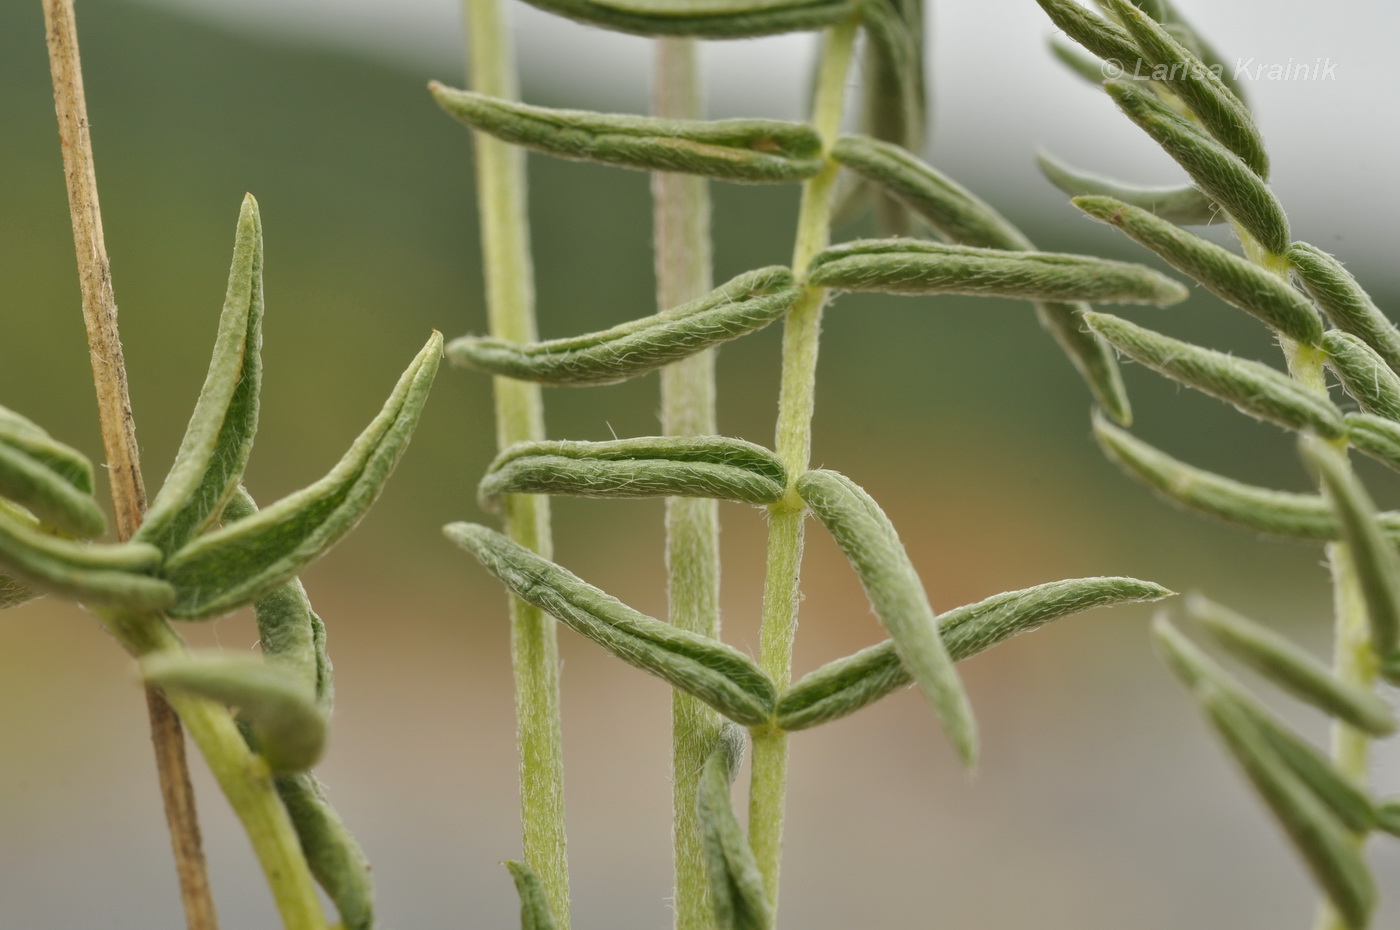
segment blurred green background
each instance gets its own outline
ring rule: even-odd
[[[169,464],[207,365],[241,194],[258,196],[266,229],[268,310],[262,427],[247,484],[265,502],[321,476],[368,419],[433,326],[451,336],[485,327],[467,134],[428,100],[427,78],[458,82],[459,61],[373,57],[206,23],[135,2],[86,0],[78,18],[104,213],[147,483],[153,491]],[[796,736],[782,911],[787,927],[1266,928],[1303,925],[1313,893],[1302,869],[1149,649],[1144,608],[1097,612],[1017,640],[963,665],[986,739],[982,775],[965,780],[920,698],[904,693],[846,720]],[[855,476],[891,512],[939,609],[1060,577],[1131,573],[1183,591],[1199,588],[1326,650],[1328,595],[1318,549],[1257,540],[1165,507],[1103,462],[1088,433],[1089,395],[1023,303],[849,296],[827,313],[813,460]],[[371,517],[305,579],[330,631],[340,711],[321,778],[374,861],[385,928],[511,927],[517,904],[499,860],[519,855],[505,602],[496,584],[437,532],[449,519],[484,519],[472,491],[494,445],[487,378],[445,368],[412,447]],[[180,917],[139,692],[128,658],[74,607],[49,599],[0,616],[0,928],[179,927]],[[100,459],[38,3],[0,3],[0,400]],[[566,631],[562,635],[568,800],[576,924],[628,930],[669,926],[668,691]],[[648,182],[643,174],[530,158],[541,329],[554,337],[596,328],[652,311]],[[1029,150],[977,82],[936,71],[953,130],[940,123],[932,155],[1048,247],[1144,260],[1144,254],[1079,218],[1035,176]],[[1140,434],[1189,460],[1248,480],[1300,489],[1306,483],[1287,436],[1129,369]],[[641,610],[665,614],[659,503],[558,502],[558,559]],[[799,673],[882,636],[837,550],[814,531],[806,558]],[[789,256],[797,189],[714,186],[717,280]],[[210,861],[225,927],[269,927],[276,921],[241,833],[198,760],[194,764]],[[776,398],[779,328],[725,346],[719,363],[722,430],[768,443]],[[545,393],[551,436],[594,439],[656,432],[657,378],[619,386]],[[744,649],[756,646],[764,529],[761,512],[724,507],[725,638]],[[1128,312],[1178,335],[1273,359],[1266,333],[1209,297],[1169,310]],[[1296,234],[1342,252],[1392,204],[1311,199]],[[559,79],[526,72],[529,100],[595,108],[644,106],[645,86]],[[1067,119],[1058,129],[1110,168],[1147,151],[1125,123],[1087,141]],[[1351,266],[1385,306],[1394,306],[1400,279],[1376,243]],[[249,650],[257,637],[243,615],[188,629],[193,642]],[[1397,921],[1400,857],[1383,841],[1373,854],[1389,901],[1376,926]],[[1400,760],[1379,757],[1376,784],[1400,790]],[[1309,191],[1307,168],[1283,156],[1292,190]],[[1367,467],[1380,500],[1396,505],[1395,482]],[[1323,721],[1280,703],[1311,736],[1323,737]],[[1062,76],[1065,98],[1093,94]],[[982,127],[998,146],[978,150]]]

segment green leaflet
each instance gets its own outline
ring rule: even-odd
[[[602,442],[549,441],[518,443],[504,450],[490,465],[477,490],[482,506],[494,510],[502,493],[535,493],[589,497],[637,498],[644,497],[701,497],[768,505],[781,499],[786,489],[786,471],[773,453],[752,443],[718,436],[696,437],[652,437]]]
[[[1400,470],[1400,424],[1379,416],[1368,414],[1351,413],[1344,416],[1348,440],[1354,447],[1384,463],[1393,469]]]
[[[1289,429],[1304,431],[1311,430],[1330,438],[1340,437],[1344,431],[1342,413],[1325,396],[1304,388],[1286,375],[1260,363],[1238,358],[1168,337],[1108,314],[1091,313],[1084,315],[1089,327],[1128,356],[1165,376],[1229,403],[1244,413]]]
[[[923,217],[943,237],[957,244],[1016,251],[1033,250],[1031,242],[1012,224],[974,194],[900,147],[859,136],[846,136],[839,139],[831,154],[842,164],[885,189]],[[1087,382],[1099,403],[1122,424],[1131,420],[1131,410],[1113,355],[1099,338],[1083,329],[1080,316],[1088,306],[1055,302],[1035,302],[1037,316]]]
[[[1271,254],[1279,255],[1287,250],[1290,242],[1288,221],[1282,207],[1264,181],[1239,157],[1172,110],[1149,92],[1128,81],[1117,80],[1105,82],[1105,87],[1123,112],[1150,136],[1181,166],[1204,193],[1218,203]]]
[[[41,591],[56,593],[90,605],[117,606],[143,610],[160,610],[172,604],[176,593],[169,584],[146,573],[158,569],[163,555],[154,547],[143,543],[107,544],[78,543],[41,532],[32,521],[8,507],[0,507],[0,565],[6,572],[12,585],[17,581]]]
[[[1107,62],[1111,61],[1130,71],[1139,58],[1139,52],[1128,33],[1120,26],[1093,13],[1073,0],[1037,0],[1056,26],[1089,51]]]
[[[217,519],[220,511],[238,485],[249,456],[257,426],[262,367],[260,359],[264,303],[262,231],[257,203],[250,194],[244,198],[238,222],[232,266],[209,371],[170,471],[134,538],[155,544],[167,553],[175,551]]]
[[[1349,545],[1365,602],[1373,647],[1379,656],[1391,655],[1400,645],[1400,558],[1393,541],[1385,537],[1370,497],[1347,465],[1346,453],[1312,437],[1305,437],[1301,444],[1304,457],[1318,472],[1327,498],[1336,513],[1343,540]]]
[[[1071,44],[1052,36],[1047,44],[1052,54],[1069,70],[1095,86],[1100,87],[1105,77],[1104,71],[1106,63],[1096,57],[1086,54]]]
[[[1254,730],[1240,710],[1207,686],[1200,696],[1213,724],[1250,780],[1286,831],[1307,865],[1348,928],[1362,930],[1367,926],[1375,905],[1374,882],[1351,834],[1302,783],[1280,764],[1278,757]]]
[[[556,930],[556,923],[550,910],[547,893],[539,879],[526,863],[512,860],[504,863],[513,878],[521,904],[521,930]]]
[[[1246,99],[1245,87],[1234,77],[1233,70],[1239,59],[1227,59],[1222,55],[1180,15],[1179,11],[1164,0],[1138,3],[1142,10],[1163,26],[1164,30],[1216,72],[1223,83],[1241,102]]]
[[[869,135],[912,151],[920,151],[924,146],[927,99],[925,83],[923,0],[868,0],[862,11],[862,26],[867,36],[864,50],[862,90],[864,97],[861,113],[863,130]],[[885,234],[908,234],[908,223],[899,204],[881,198],[880,213]]]
[[[764,881],[747,838],[732,809],[730,787],[742,760],[745,736],[739,727],[729,723],[724,729],[704,765],[697,792],[697,806],[716,930],[770,930],[774,925],[773,907],[768,898]]]
[[[326,797],[322,786],[312,773],[276,776],[274,784],[292,822],[312,874],[336,906],[344,930],[373,930],[375,922],[374,896],[369,863],[362,850]]]
[[[329,720],[333,705],[332,669],[326,647],[326,631],[323,621],[313,610],[300,580],[295,578],[265,594],[253,604],[261,651],[289,669],[312,689],[321,713]],[[239,486],[222,514],[226,526],[258,513],[256,505],[245,489]]]
[[[91,495],[94,489],[92,464],[86,456],[74,449],[53,439],[48,433],[32,421],[10,409],[0,406],[0,444],[21,452],[63,478],[82,494]]]
[[[1295,242],[1286,254],[1291,268],[1309,294],[1336,327],[1360,338],[1380,355],[1394,371],[1400,372],[1400,330],[1381,312],[1355,279],[1334,257],[1307,243]]]
[[[162,574],[179,592],[171,615],[186,620],[203,620],[222,615],[254,601],[297,575],[350,531],[373,503],[406,447],[426,401],[442,352],[442,336],[435,332],[396,385],[384,407],[327,476],[250,516],[195,539],[168,558]]]
[[[975,771],[978,751],[976,726],[967,697],[947,649],[922,584],[892,524],[874,500],[847,477],[836,472],[818,469],[807,472],[797,482],[797,492],[838,544],[856,572],[880,622],[890,634],[900,660],[937,712],[965,767]]]
[[[1295,697],[1374,736],[1383,737],[1395,732],[1398,723],[1388,703],[1371,691],[1340,680],[1307,652],[1268,628],[1199,595],[1187,599],[1187,611],[1213,638],[1243,662]]]
[[[1323,325],[1316,311],[1306,298],[1273,274],[1226,249],[1188,232],[1146,211],[1109,197],[1091,196],[1074,198],[1074,205],[1096,219],[1119,228],[1128,236],[1156,253],[1176,268],[1196,280],[1221,299],[1247,312],[1296,341],[1316,346],[1322,337]]]
[[[106,528],[104,515],[93,499],[93,473],[90,461],[79,452],[53,439],[38,425],[8,408],[0,407],[0,498],[7,498],[23,506],[47,523],[65,532],[84,538],[100,535]]]
[[[1262,138],[1252,116],[1241,100],[1205,62],[1150,17],[1127,0],[1107,0],[1106,7],[1123,26],[1151,66],[1151,73],[1182,100],[1206,130],[1261,178],[1268,178],[1269,162]]]
[[[612,30],[646,36],[684,36],[715,39],[742,38],[821,29],[847,20],[860,9],[863,0],[673,0],[527,0],[531,6],[581,22]]]
[[[1318,495],[1271,490],[1242,483],[1192,466],[1175,459],[1124,431],[1096,417],[1094,424],[1095,435],[1104,453],[1129,474],[1155,491],[1167,501],[1245,528],[1282,537],[1311,540],[1335,540],[1341,535],[1338,521],[1328,502]],[[1380,514],[1381,526],[1392,539],[1400,538],[1400,513]]]
[[[1173,593],[1157,585],[1131,578],[1109,577],[1064,580],[995,595],[977,603],[954,608],[939,616],[940,634],[952,660],[961,661],[1024,632],[1030,632],[1056,619],[1098,607],[1161,599]],[[777,719],[779,727],[788,731],[806,729],[847,715],[913,682],[912,677],[900,661],[893,640],[886,641],[820,667],[789,687],[778,702]]]
[[[494,531],[476,524],[454,523],[444,527],[444,534],[454,543],[472,554],[519,598],[538,607],[633,666],[649,672],[706,703],[729,718],[747,726],[761,726],[770,720],[777,695],[772,681],[749,658],[723,643],[677,628],[636,611],[565,570]]]
[[[1330,330],[1324,334],[1322,345],[1328,357],[1328,364],[1338,376],[1346,392],[1368,413],[1394,420],[1400,420],[1400,378],[1374,350],[1358,337],[1338,330]]]
[[[461,123],[511,143],[559,157],[643,170],[683,173],[739,182],[795,182],[814,176],[823,168],[821,141],[815,130],[805,124],[757,119],[709,121],[669,119],[541,108],[431,83],[430,88],[437,103]]]
[[[215,651],[184,653],[154,653],[141,660],[142,678],[150,685],[218,701],[237,708],[241,717],[250,724],[258,753],[263,756],[272,772],[286,775],[307,770],[318,760],[325,746],[327,723],[316,702],[314,691],[294,670],[256,656]]]
[[[1035,247],[1020,231],[990,206],[961,185],[936,170],[903,147],[864,136],[847,135],[839,138],[831,153],[838,162],[879,185],[921,215],[940,235],[956,244],[996,249],[1031,251]]]
[[[1325,755],[1298,736],[1245,690],[1236,679],[1208,657],[1162,617],[1153,625],[1153,634],[1162,657],[1171,670],[1199,701],[1204,688],[1212,689],[1239,711],[1250,727],[1267,746],[1270,756],[1275,757],[1279,766],[1297,779],[1348,829],[1362,834],[1375,826],[1376,817],[1373,803],[1362,787],[1341,772]]]
[[[1192,184],[1170,187],[1147,187],[1135,185],[1076,168],[1041,149],[1037,154],[1037,165],[1047,179],[1059,189],[1072,197],[1105,196],[1144,210],[1169,223],[1183,225],[1206,225],[1223,222],[1226,218],[1223,210]]]
[[[666,311],[583,336],[524,344],[488,337],[464,337],[453,340],[446,351],[452,364],[477,368],[498,375],[551,384],[610,384],[643,374],[764,327],[785,314],[801,293],[788,269],[774,266],[742,274],[703,297]]]
[[[1077,255],[978,248],[908,239],[858,240],[825,249],[812,260],[809,284],[849,291],[873,291],[901,294],[955,294],[1037,300],[1168,305],[1184,299],[1188,292],[1180,284],[1143,266]]]
[[[1400,836],[1400,800],[1392,799],[1377,805],[1377,822],[1378,828],[1395,836]]]

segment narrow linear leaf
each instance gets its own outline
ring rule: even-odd
[[[956,244],[1004,250],[1032,251],[1035,247],[1019,230],[980,198],[903,147],[865,136],[847,135],[840,138],[832,149],[832,156],[845,167],[878,184],[918,213],[942,236]]]
[[[274,773],[289,774],[305,771],[320,758],[326,741],[326,720],[317,706],[313,690],[292,670],[252,655],[212,652],[154,653],[141,660],[141,673],[146,683],[159,688],[198,696],[230,705],[250,724],[257,749]]]
[[[838,161],[895,196],[926,220],[941,236],[957,244],[1016,251],[1032,250],[1034,246],[1016,227],[973,193],[901,148],[860,136],[847,136],[839,139],[832,153]],[[1131,421],[1131,409],[1112,353],[1098,337],[1086,331],[1080,317],[1088,306],[1058,302],[1034,302],[1038,318],[1080,372],[1100,405],[1122,424]]]
[[[1246,484],[1184,463],[1099,418],[1094,419],[1095,436],[1106,456],[1130,475],[1158,493],[1166,501],[1247,529],[1287,538],[1311,540],[1334,540],[1340,537],[1340,528],[1329,504],[1319,495],[1272,490]],[[1394,537],[1400,530],[1400,514],[1385,514],[1382,519],[1386,531]]]
[[[1226,218],[1224,211],[1193,184],[1163,187],[1139,186],[1079,169],[1041,149],[1036,155],[1038,166],[1047,179],[1059,189],[1072,197],[1105,196],[1144,210],[1169,223],[1183,225],[1207,225],[1223,222]]]
[[[444,527],[444,534],[454,543],[472,554],[519,598],[542,609],[624,661],[654,675],[711,706],[734,721],[751,727],[769,722],[777,695],[772,681],[750,659],[730,646],[643,615],[560,567],[486,527],[467,523],[454,523]]]
[[[93,467],[90,460],[79,451],[52,438],[45,430],[29,419],[8,408],[0,406],[0,445],[5,445],[25,454],[64,479],[82,494],[90,495],[94,492]]]
[[[478,487],[478,499],[487,509],[495,509],[501,495],[508,493],[534,493],[604,498],[701,497],[768,505],[781,499],[786,489],[786,471],[773,453],[755,444],[716,436],[652,437],[604,442],[529,442],[516,444],[504,450],[490,466]]]
[[[611,30],[645,36],[681,36],[716,39],[746,38],[800,31],[818,30],[847,20],[861,8],[861,0],[526,0],[534,7],[584,23]]]
[[[1074,205],[1092,217],[1120,229],[1128,236],[1165,259],[1171,265],[1200,283],[1224,301],[1250,314],[1296,341],[1315,346],[1319,344],[1323,330],[1322,322],[1314,308],[1305,297],[1274,275],[1231,251],[1186,231],[1142,209],[1109,197],[1090,196],[1074,198]]]
[[[761,329],[785,314],[801,295],[789,269],[771,266],[741,275],[703,297],[672,309],[597,332],[576,337],[525,344],[488,337],[461,337],[448,344],[447,355],[452,363],[522,380],[554,384],[592,385],[614,383],[649,372],[722,343]]]
[[[1131,358],[1165,376],[1230,404],[1243,413],[1288,429],[1303,431],[1311,430],[1330,438],[1340,437],[1344,431],[1343,415],[1326,396],[1303,387],[1283,373],[1257,362],[1243,359],[1174,339],[1108,314],[1088,313],[1085,319],[1090,328]]]
[[[821,139],[815,130],[805,124],[757,119],[709,121],[683,120],[543,108],[450,88],[433,81],[429,87],[438,104],[460,122],[500,139],[555,156],[641,170],[673,172],[741,182],[793,182],[812,177],[823,168]]]
[[[1268,178],[1269,161],[1261,135],[1249,110],[1209,65],[1142,10],[1127,0],[1106,0],[1107,9],[1123,26],[1152,69],[1152,78],[1158,79],[1184,102],[1207,132],[1238,157],[1261,178]]]
[[[1400,331],[1378,308],[1352,275],[1332,256],[1316,247],[1303,242],[1294,242],[1287,255],[1292,270],[1308,293],[1336,327],[1360,338],[1380,355],[1394,371],[1400,372]]]
[[[110,544],[78,543],[44,533],[10,508],[0,508],[0,563],[12,583],[20,582],[35,589],[65,596],[89,605],[118,606],[144,610],[158,610],[170,606],[176,593],[170,584],[147,574],[160,566],[162,555],[155,547],[140,543]],[[16,591],[15,597],[23,596],[23,591]]]
[[[1052,36],[1047,44],[1052,54],[1070,71],[1097,87],[1101,87],[1102,83],[1106,76],[1105,71],[1107,64],[1099,58],[1085,53],[1074,45]]]
[[[1388,736],[1396,731],[1397,721],[1391,707],[1373,692],[1340,680],[1307,652],[1268,628],[1198,594],[1187,599],[1188,613],[1219,643],[1243,662],[1295,697],[1373,736]]]
[[[1101,59],[1112,62],[1126,70],[1130,70],[1141,55],[1129,34],[1120,26],[1097,15],[1073,0],[1036,0],[1054,24],[1072,39]]]
[[[511,860],[504,863],[513,878],[521,904],[521,930],[556,930],[557,925],[549,906],[548,897],[543,885],[539,879],[525,862]]]
[[[1375,905],[1374,881],[1363,858],[1346,829],[1278,760],[1277,756],[1250,726],[1248,718],[1208,686],[1200,696],[1213,725],[1251,782],[1275,815],[1348,928],[1360,930],[1368,925]]]
[[[1241,686],[1239,682],[1200,650],[1160,616],[1153,626],[1153,634],[1162,657],[1170,669],[1188,688],[1198,701],[1204,689],[1212,689],[1238,711],[1282,768],[1295,778],[1349,830],[1359,835],[1375,827],[1376,815],[1373,804],[1363,787],[1341,772],[1324,754],[1301,738]]]
[[[1338,330],[1329,330],[1323,337],[1323,347],[1328,357],[1328,364],[1338,376],[1346,392],[1369,414],[1373,414],[1395,421],[1400,420],[1400,378],[1387,364],[1383,358],[1358,337]]]
[[[1246,93],[1241,81],[1234,76],[1233,69],[1240,61],[1235,58],[1227,59],[1209,43],[1207,39],[1190,24],[1173,5],[1163,0],[1138,3],[1140,8],[1156,21],[1181,44],[1210,67],[1231,92],[1242,101],[1246,100]]]
[[[35,457],[0,438],[0,495],[26,508],[45,522],[65,532],[84,538],[100,535],[105,529],[105,517],[89,492],[75,486],[64,473],[54,470],[42,459]]]
[[[1080,301],[1102,303],[1139,303],[1167,306],[1188,296],[1184,286],[1140,265],[1062,253],[1020,252],[960,246],[913,239],[858,240],[823,250],[811,262],[810,284],[850,291],[873,291],[901,294],[954,294],[1051,301]]]
[[[243,201],[237,228],[232,266],[210,367],[172,467],[134,538],[155,544],[166,552],[176,551],[215,520],[238,485],[251,452],[257,426],[262,370],[261,360],[262,322],[264,309],[262,229],[256,201],[248,194]]]
[[[1400,836],[1400,800],[1392,799],[1377,805],[1377,822],[1378,828],[1395,836]]]
[[[1105,83],[1105,88],[1121,109],[1182,167],[1200,189],[1221,206],[1271,254],[1280,255],[1288,250],[1290,239],[1286,214],[1267,184],[1238,156],[1172,110],[1152,94],[1129,81],[1116,80]]]
[[[1173,593],[1160,586],[1132,578],[1108,577],[1064,580],[999,594],[974,604],[953,608],[938,617],[941,636],[953,661],[961,661],[1022,633],[1031,632],[1054,620],[1098,607],[1157,600]],[[804,729],[846,716],[913,682],[913,678],[900,660],[892,639],[820,667],[791,686],[779,699],[777,717],[779,728],[788,731]]]
[[[1393,541],[1385,537],[1372,500],[1350,469],[1345,452],[1312,437],[1305,437],[1301,446],[1305,458],[1319,474],[1325,495],[1336,512],[1343,539],[1350,547],[1365,602],[1373,647],[1378,655],[1385,656],[1395,652],[1400,643],[1400,558]]]
[[[304,772],[296,775],[275,777],[274,784],[291,820],[311,872],[336,907],[344,930],[373,930],[375,923],[375,906],[370,864],[363,851],[325,795],[323,787],[312,772]]]
[[[862,119],[865,131],[875,138],[915,151],[923,149],[927,98],[925,82],[923,0],[869,0],[862,9],[861,24],[868,38],[864,51]]]
[[[1394,469],[1400,471],[1400,423],[1372,414],[1350,413],[1345,416],[1347,439],[1351,445]]]
[[[742,759],[744,743],[741,729],[729,723],[704,764],[697,791],[697,810],[716,930],[770,930],[774,925],[773,909],[751,847],[731,806],[730,785]]]
[[[976,727],[969,701],[939,630],[939,626],[919,578],[892,524],[875,501],[850,479],[832,470],[810,470],[797,481],[797,492],[823,524],[851,563],[881,624],[891,635],[899,658],[938,714],[966,769],[975,770],[978,752]]]
[[[399,380],[382,410],[352,445],[340,462],[325,477],[252,515],[197,538],[169,558],[162,574],[179,592],[171,614],[187,621],[217,617],[253,602],[294,577],[333,546],[356,525],[376,499],[408,443],[425,404],[442,352],[442,336],[435,332]]]

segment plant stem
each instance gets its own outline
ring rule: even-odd
[[[514,598],[510,602],[512,654],[515,684],[524,857],[546,889],[548,901],[560,930],[569,930],[569,889],[566,852],[556,621],[539,609]],[[519,343],[537,340],[523,152],[478,131],[474,135],[477,186],[490,333]],[[508,23],[500,0],[463,0],[470,85],[476,91],[506,99],[519,98]],[[540,386],[497,376],[493,382],[499,446],[545,437]],[[507,495],[502,505],[508,537],[549,559],[552,550],[548,498],[541,495]]]
[[[1331,543],[1326,548],[1334,595],[1334,671],[1338,680],[1370,690],[1377,680],[1377,662],[1370,640],[1365,601],[1350,546],[1344,543]],[[1370,737],[1338,719],[1332,727],[1332,757],[1339,771],[1363,784],[1367,779],[1370,755]],[[1302,385],[1323,395],[1327,394],[1324,355],[1320,350],[1281,337],[1290,375]],[[1289,283],[1289,267],[1286,257],[1270,254],[1236,224],[1235,228],[1249,259]],[[1318,906],[1314,927],[1318,930],[1347,930],[1347,924],[1328,901],[1324,900]],[[1346,455],[1347,441],[1344,437],[1332,442],[1342,453],[1340,464],[1349,470],[1350,462]],[[1354,839],[1358,847],[1364,843],[1364,836]]]
[[[188,926],[193,930],[217,930],[217,919],[209,886],[181,731],[182,718],[246,830],[262,865],[278,909],[288,930],[322,930],[325,924],[317,894],[293,828],[263,762],[249,750],[228,709],[214,702],[183,697],[168,703],[157,691],[146,690],[161,786]],[[118,534],[124,542],[140,526],[146,504],[100,212],[72,4],[72,0],[44,0],[46,30],[80,280],[82,301]],[[159,614],[106,614],[100,618],[131,654],[138,657],[160,651],[184,651],[184,643]]]
[[[796,628],[805,512],[794,485],[808,467],[820,327],[827,291],[808,286],[785,320],[776,450],[788,472],[789,488],[784,500],[770,507],[769,537],[760,643],[760,665],[781,690],[791,682],[792,651]],[[777,729],[753,730],[753,768],[750,794],[749,837],[773,910],[777,909],[786,788],[787,735]],[[839,133],[846,93],[846,82],[858,21],[854,20],[829,29],[824,38],[812,120],[828,151]],[[803,185],[793,262],[793,273],[801,280],[813,258],[829,241],[831,195],[839,168],[829,157],[825,169]]]
[[[118,537],[125,542],[139,527],[146,503],[139,458],[98,197],[72,0],[45,0],[43,5],[49,59],[80,282],[81,298]],[[187,925],[192,930],[216,930],[217,924],[179,718],[158,691],[145,691],[158,777]]]
[[[718,713],[690,695],[672,691],[672,749],[674,906],[676,930],[710,930],[713,921],[696,799],[702,767],[719,736],[722,724]],[[712,289],[709,191],[704,177],[656,172],[652,177],[658,308],[664,310],[701,296]],[[666,502],[666,555],[670,620],[675,626],[713,638],[720,638],[718,502],[699,498],[669,498]],[[711,435],[716,433],[714,351],[708,349],[661,371],[662,422],[665,435]],[[693,119],[703,118],[703,89],[698,42],[686,39],[663,38],[655,41],[653,113],[661,117]]]

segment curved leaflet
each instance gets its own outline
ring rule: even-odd
[[[802,294],[788,269],[774,266],[742,274],[703,297],[664,312],[582,336],[525,344],[489,337],[461,337],[447,346],[449,361],[507,377],[550,384],[592,385],[613,383],[634,377],[759,329],[784,315]]]
[[[472,554],[519,598],[542,609],[628,663],[650,673],[706,703],[734,721],[751,727],[768,723],[777,697],[773,682],[749,658],[723,643],[677,628],[636,611],[565,570],[494,531],[476,524],[452,523],[443,529],[449,540]]]
[[[755,444],[716,436],[697,437],[653,437],[605,442],[548,441],[520,443],[505,449],[489,467],[478,488],[478,497],[483,506],[493,510],[505,493],[534,493],[603,498],[700,497],[767,505],[781,499],[786,489],[786,471],[773,453]]]
[[[217,617],[252,602],[292,578],[327,551],[357,524],[379,493],[407,445],[421,413],[439,363],[443,338],[435,332],[398,382],[381,412],[358,438],[338,464],[323,478],[252,515],[195,539],[168,558],[162,574],[177,590],[178,598],[170,614],[181,619],[194,620]]]
[[[262,229],[257,204],[251,195],[244,197],[237,227],[233,262],[209,371],[170,471],[134,538],[155,544],[167,553],[177,550],[214,521],[237,487],[250,454],[257,426],[261,376],[262,319],[264,310]]]
[[[797,492],[838,544],[856,572],[880,622],[891,635],[898,656],[938,714],[966,769],[975,770],[978,750],[976,727],[970,704],[947,649],[922,584],[892,524],[872,498],[845,476],[829,470],[812,470],[798,479]]]
[[[1098,607],[1157,600],[1173,594],[1161,586],[1131,578],[1107,577],[1064,580],[995,595],[977,603],[954,608],[938,616],[940,634],[953,661],[962,661],[1015,636],[1035,630],[1054,620]],[[805,729],[848,715],[913,682],[913,678],[900,660],[893,640],[889,640],[818,668],[789,687],[778,701],[777,724],[786,731]]]

